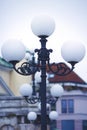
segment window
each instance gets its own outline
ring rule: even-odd
[[[62,120],[61,124],[62,122],[62,130],[74,130],[74,120]]]
[[[73,113],[74,111],[74,103],[73,99],[62,99],[61,102],[62,113]]]
[[[74,111],[74,103],[72,99],[69,99],[68,102],[68,111],[69,113],[73,113]]]
[[[83,130],[87,130],[87,120],[83,120]]]
[[[67,101],[63,99],[62,102],[62,113],[67,113]]]

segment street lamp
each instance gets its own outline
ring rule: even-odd
[[[22,75],[30,75],[36,73],[37,71],[41,71],[41,85],[40,89],[41,101],[41,130],[47,130],[46,113],[46,74],[47,68],[48,66],[49,70],[58,75],[63,76],[69,74],[74,68],[75,64],[82,60],[85,54],[85,48],[83,44],[79,42],[74,44],[66,43],[65,44],[62,48],[61,53],[63,57],[67,62],[71,64],[71,68],[67,67],[68,66],[64,63],[50,63],[50,53],[52,53],[52,49],[47,49],[46,47],[47,39],[54,31],[55,27],[55,23],[53,19],[51,17],[47,16],[39,16],[34,18],[31,24],[31,28],[33,33],[40,38],[41,48],[39,49],[35,49],[35,53],[36,52],[38,56],[37,62],[38,63],[34,64],[28,62],[24,62],[20,67],[16,66],[17,63],[24,58],[26,49],[24,46],[24,45],[17,41],[9,41],[5,43],[4,44],[2,47],[2,55],[4,59],[13,64],[14,68],[16,72]],[[53,66],[57,67],[56,68],[56,71],[54,71]]]
[[[41,106],[40,95],[37,96],[37,91],[35,89],[37,86],[38,83],[40,88],[40,81],[41,83],[40,76],[40,72],[37,73],[32,75],[32,86],[28,84],[23,84],[20,88],[19,90],[22,96],[25,97],[26,101],[30,104],[33,104],[38,103],[38,108],[40,112],[41,110]],[[51,106],[53,105],[53,107],[56,103],[58,99],[58,97],[61,97],[63,95],[64,91],[62,86],[60,85],[53,85],[50,90],[50,94],[49,92],[47,92],[48,94],[46,96],[46,109],[49,115],[49,118],[52,120],[57,120],[58,118],[58,112],[54,111],[51,110]],[[29,63],[35,64],[35,59],[34,52],[32,52],[28,50],[29,51],[26,51],[25,59],[28,61],[29,61]],[[31,111],[28,113],[28,114],[27,118],[31,121],[37,120],[36,119],[37,117],[35,112]],[[47,85],[49,85],[48,82],[47,83],[46,81]],[[32,57],[31,59],[30,61],[30,57]]]

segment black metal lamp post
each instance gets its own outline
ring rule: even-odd
[[[55,26],[54,20],[50,17],[46,16],[42,16],[34,18],[31,25],[33,33],[39,37],[40,38],[41,48],[39,49],[35,49],[36,54],[37,52],[38,57],[36,65],[35,63],[24,62],[20,67],[17,67],[16,65],[17,63],[24,58],[25,53],[26,49],[20,42],[16,41],[9,41],[5,43],[2,47],[2,54],[3,58],[13,64],[15,71],[20,74],[25,75],[30,75],[36,73],[37,71],[41,71],[41,86],[40,90],[41,94],[40,93],[41,97],[41,130],[47,130],[46,113],[46,71],[47,67],[54,73],[58,75],[59,75],[63,76],[68,74],[74,69],[74,65],[80,61],[84,57],[85,53],[85,49],[83,44],[82,43],[78,43],[74,44],[66,43],[65,44],[62,48],[62,55],[65,60],[69,63],[71,64],[71,68],[68,68],[65,63],[50,63],[50,54],[52,51],[52,49],[47,49],[46,46],[47,38],[53,33]],[[56,71],[53,70],[53,66],[56,66]],[[10,48],[9,46],[10,44]],[[27,97],[26,95],[25,97]],[[29,91],[30,93],[30,90]]]
[[[26,53],[25,58],[29,63],[34,64],[35,64],[35,56],[33,55],[35,55],[33,51],[27,50]],[[36,73],[32,74],[32,87],[33,91],[32,95],[35,96],[36,96],[35,85],[35,74]],[[30,56],[32,59],[30,61]],[[34,69],[34,68],[35,67],[31,68]]]

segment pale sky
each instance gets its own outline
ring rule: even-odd
[[[61,45],[65,42],[69,40],[78,40],[82,42],[85,46],[87,51],[87,0],[0,0],[0,47],[6,40],[13,39],[17,39],[22,41],[26,46],[28,48],[31,50],[33,47],[33,49],[41,47],[40,46],[39,39],[32,33],[31,28],[31,21],[34,16],[41,14],[46,14],[54,18],[56,26],[55,31],[48,39],[47,48],[51,48],[55,51],[51,54],[51,60],[54,61],[59,62],[64,61],[61,56]],[[87,52],[84,58],[81,62],[76,65],[75,71],[81,78],[87,82]]]

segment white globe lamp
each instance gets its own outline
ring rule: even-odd
[[[50,90],[52,96],[55,97],[60,97],[64,94],[64,90],[62,86],[58,84],[56,84],[52,86]]]
[[[49,114],[49,118],[52,120],[57,120],[58,118],[58,112],[54,111],[51,111]]]
[[[36,120],[37,116],[38,115],[34,112],[29,112],[27,116],[28,120],[32,121]]]
[[[86,51],[85,48],[84,44],[80,42],[70,41],[66,42],[65,42],[62,47],[61,50],[61,54],[65,61],[70,62],[76,62],[76,63],[80,62],[83,58],[85,54]]]
[[[5,42],[2,46],[1,51],[3,58],[7,61],[18,61],[18,62],[22,60],[25,56],[26,50],[26,48],[23,43],[17,40],[9,40]]]
[[[26,97],[27,96],[31,96],[33,92],[32,86],[28,84],[24,84],[20,87],[19,91],[21,95]]]
[[[51,35],[54,31],[55,27],[55,22],[54,21],[50,16],[46,15],[40,15],[42,16],[38,16],[34,17],[31,23],[31,27],[32,31],[35,35],[39,37],[42,36],[47,36],[47,37]]]

